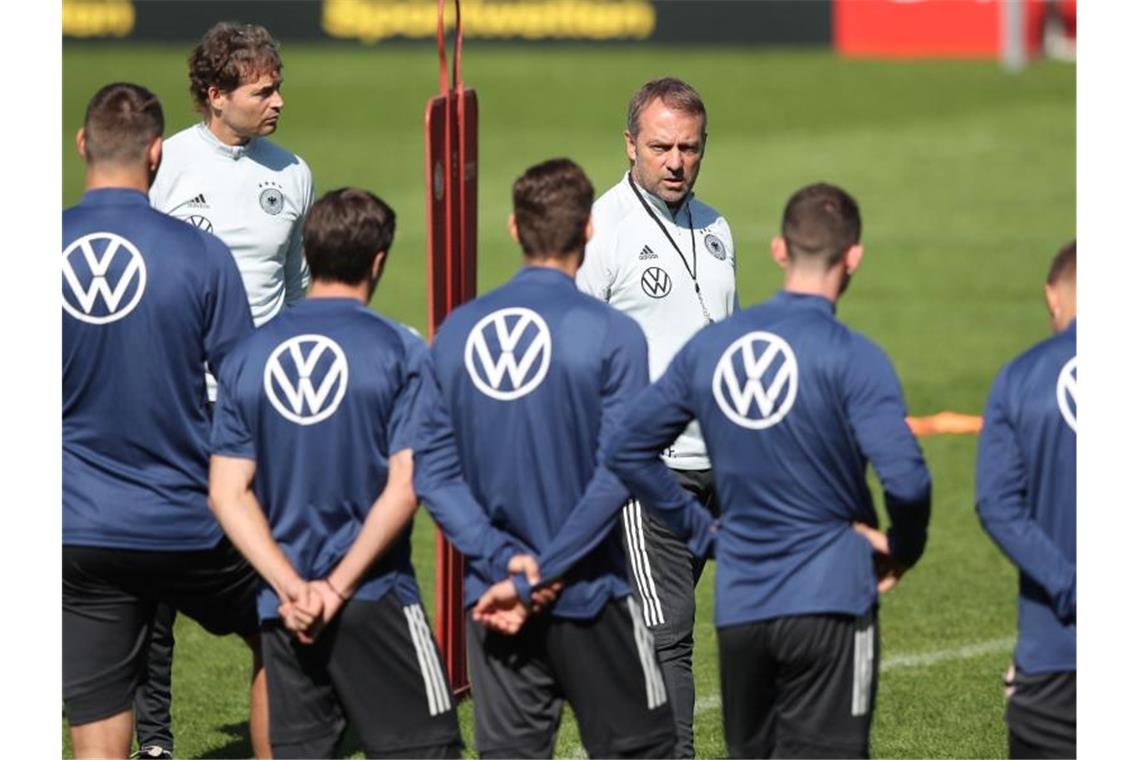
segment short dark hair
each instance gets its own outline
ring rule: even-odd
[[[528,257],[547,255],[562,257],[581,252],[586,244],[585,228],[589,220],[594,197],[593,186],[583,170],[574,162],[566,158],[549,160],[531,167],[513,183],[513,211],[523,252]]]
[[[241,86],[243,81],[265,73],[279,73],[283,67],[278,50],[278,45],[264,26],[249,24],[241,25],[229,22],[219,22],[209,29],[192,51],[188,60],[189,68],[190,90],[197,110],[205,115],[209,114],[208,89],[213,86],[224,92],[231,92]]]
[[[707,129],[707,112],[700,96],[695,89],[682,80],[672,77],[663,77],[646,82],[632,97],[628,106],[626,127],[632,137],[636,138],[640,128],[639,120],[643,109],[659,98],[670,108],[702,118],[702,139]]]
[[[106,85],[97,92],[88,103],[84,120],[85,142],[85,157],[88,163],[104,163],[131,164],[145,161],[147,149],[156,137],[161,137],[164,130],[164,117],[160,101],[153,93],[139,85],[120,82]]]
[[[1075,280],[1077,264],[1076,257],[1076,241],[1075,239],[1060,249],[1051,262],[1046,281],[1048,285],[1055,285],[1062,280],[1070,281]]]
[[[364,189],[347,187],[329,191],[313,204],[304,221],[302,231],[304,252],[313,279],[356,285],[370,277],[373,258],[378,251],[389,251],[394,237],[397,214],[382,200]]]
[[[825,268],[830,268],[840,261],[848,249],[860,242],[861,222],[859,207],[854,198],[838,186],[820,182],[802,188],[792,195],[784,209],[781,228],[790,259],[820,257]]]

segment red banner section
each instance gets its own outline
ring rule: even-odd
[[[931,57],[996,58],[1001,54],[1003,31],[1003,0],[833,0],[833,29],[835,49],[841,54],[856,57]],[[1023,0],[1022,22],[1026,50],[1031,56],[1040,50],[1046,18],[1051,13],[1063,19],[1065,28],[1075,36],[1076,16],[1076,0],[1065,0],[1051,5],[1044,0]]]

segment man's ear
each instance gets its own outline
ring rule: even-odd
[[[512,240],[518,245],[520,242],[517,223],[515,214],[512,212],[509,216],[507,221],[508,231]]]
[[[228,94],[222,91],[216,85],[210,85],[207,89],[206,95],[207,97],[207,103],[212,110],[221,110],[223,104]]]
[[[162,148],[163,138],[157,135],[148,147],[146,155],[147,157],[148,168],[151,174],[157,172],[162,159]]]
[[[851,275],[859,268],[864,254],[864,250],[862,244],[857,244],[850,247],[844,255],[844,263],[846,274]]]
[[[371,269],[373,282],[379,279],[387,253],[386,251],[377,251],[374,256]]]
[[[1056,325],[1060,318],[1062,305],[1061,302],[1061,294],[1056,286],[1046,283],[1044,286],[1044,294],[1046,305],[1050,315],[1051,322]]]
[[[86,144],[86,139],[85,128],[81,127],[76,133],[75,142],[80,157],[86,160],[86,152],[85,148]]]
[[[623,133],[624,135],[627,157],[630,162],[636,162],[636,141],[632,134],[627,129]]]
[[[786,269],[789,263],[789,257],[787,249],[786,241],[783,237],[778,235],[772,239],[770,246],[773,259],[782,269]]]
[[[591,214],[587,221],[585,229],[585,240],[588,242],[593,238],[594,234],[594,228]]]

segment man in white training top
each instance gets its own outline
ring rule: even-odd
[[[727,317],[736,307],[734,246],[728,224],[718,212],[695,198],[692,191],[703,158],[707,136],[707,114],[698,92],[675,77],[649,81],[630,99],[625,136],[630,172],[593,204],[594,236],[587,245],[584,262],[577,275],[577,286],[633,317],[644,330],[648,344],[650,380],[657,380],[679,349],[703,326]],[[677,757],[693,757],[692,722],[695,695],[692,671],[693,626],[695,611],[694,589],[703,564],[692,557],[684,543],[634,500],[622,511],[630,583],[638,591],[646,624],[652,629],[677,727]],[[718,510],[705,446],[695,420],[662,455],[682,486],[715,514]]]
[[[240,270],[255,325],[262,325],[286,307],[304,299],[310,273],[302,252],[301,227],[315,196],[310,168],[300,157],[265,139],[276,130],[284,101],[280,93],[282,65],[276,43],[263,26],[220,23],[208,30],[189,57],[190,89],[195,107],[204,119],[165,140],[163,160],[149,195],[153,207],[216,235],[228,245]],[[170,668],[173,646],[173,610],[160,607],[151,639],[148,674],[135,702],[140,754],[145,757],[165,757],[174,750],[170,724]],[[207,373],[207,393],[212,406],[216,393],[215,379]]]
[[[255,325],[261,326],[286,306],[303,299],[310,275],[301,249],[301,224],[314,196],[311,170],[301,158],[264,138],[276,130],[284,101],[280,93],[282,65],[276,43],[262,26],[219,23],[207,32],[190,56],[190,88],[196,107],[205,120],[176,133],[164,142],[164,159],[150,193],[153,207],[210,231],[225,241],[233,252],[245,284]]]

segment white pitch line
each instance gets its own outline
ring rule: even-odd
[[[897,668],[928,667],[942,662],[967,659],[1013,649],[1016,640],[1012,637],[1004,637],[970,644],[955,648],[917,653],[903,654],[883,658],[879,670],[881,674]],[[697,699],[694,706],[694,717],[720,708],[721,704],[720,695],[712,694]],[[587,757],[584,749],[581,744],[575,744],[566,757],[578,759]]]
[[[933,651],[922,653],[898,655],[884,658],[879,671],[884,672],[901,667],[927,667],[944,661],[966,659],[994,653],[1004,650],[1012,650],[1016,642],[1015,637],[1005,637],[967,645],[954,649]]]
[[[1006,650],[1012,650],[1016,640],[1012,637],[1003,637],[965,645],[957,648],[891,656],[883,658],[879,670],[880,674],[897,668],[918,667],[928,667],[942,662],[967,659]],[[721,704],[719,695],[704,696],[695,702],[694,716],[719,708]]]

